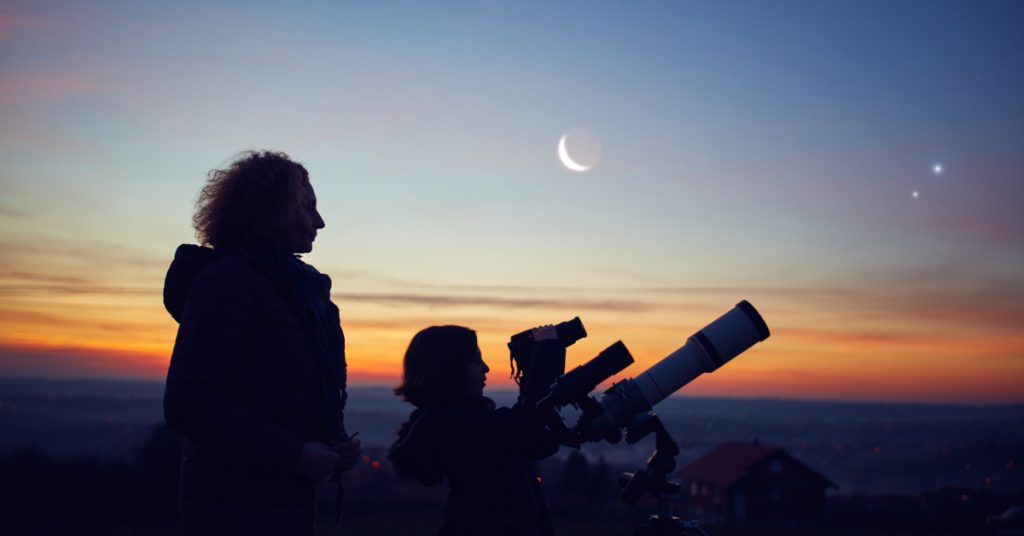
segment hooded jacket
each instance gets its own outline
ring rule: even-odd
[[[171,360],[164,397],[165,418],[170,427],[185,437],[179,488],[179,510],[184,526],[231,528],[226,533],[232,533],[259,520],[261,533],[286,533],[284,525],[295,522],[287,516],[310,508],[315,497],[315,483],[299,475],[297,469],[304,442],[326,442],[321,370],[317,347],[302,325],[299,316],[256,257],[240,254],[216,254],[208,249],[187,245],[179,247],[167,274],[164,291],[167,310],[180,324]],[[273,511],[291,513],[274,517]]]
[[[560,448],[557,439],[545,426],[543,416],[534,410],[520,405],[497,408],[491,399],[484,397],[454,399],[417,408],[399,430],[398,438],[389,449],[388,458],[400,476],[416,478],[421,484],[433,486],[447,479],[449,491],[440,535],[547,535],[553,532],[545,501],[540,488],[540,479],[531,462],[552,456]],[[564,364],[564,350],[551,340],[549,352],[560,352]]]

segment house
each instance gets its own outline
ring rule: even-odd
[[[789,524],[813,521],[822,516],[827,488],[839,487],[781,448],[769,446],[755,441],[750,443],[742,442],[725,442],[679,471],[689,492],[689,505],[691,513],[707,523],[772,523]]]

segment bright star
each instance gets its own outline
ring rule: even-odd
[[[912,197],[915,199],[919,198],[919,192],[917,191],[913,191],[912,193]]]
[[[935,165],[934,163],[932,170],[935,175],[939,175],[943,173],[943,168],[942,164],[938,163],[936,163]]]

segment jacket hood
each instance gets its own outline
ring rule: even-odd
[[[438,413],[424,409],[416,409],[408,421],[402,424],[398,432],[398,438],[389,448],[387,457],[400,477],[409,478],[413,477],[425,485],[430,486],[440,483],[443,478],[443,467],[438,455],[438,441],[443,435]]]
[[[387,458],[392,464],[398,476],[406,478],[415,478],[424,485],[431,486],[439,483],[443,480],[445,467],[444,460],[445,454],[449,449],[449,442],[456,428],[464,424],[460,422],[458,406],[494,409],[495,405],[491,399],[483,397],[470,400],[460,400],[438,405],[432,405],[417,409],[411,415],[408,421],[402,424],[398,431],[398,439],[389,447]]]
[[[165,308],[176,321],[180,322],[189,288],[192,282],[213,259],[213,249],[191,244],[182,244],[177,249],[173,260],[168,269],[165,279],[163,297]]]

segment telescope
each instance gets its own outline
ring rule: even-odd
[[[606,440],[615,444],[623,437],[620,430],[641,424],[653,407],[702,374],[713,372],[754,345],[770,337],[769,328],[758,311],[744,299],[734,307],[689,337],[685,344],[637,376],[614,384],[597,399],[588,395],[596,386],[633,363],[634,359],[621,341],[616,342],[590,361],[560,376],[551,386],[547,394],[536,403],[536,408],[557,410],[567,405],[572,405],[583,411],[571,431],[558,419],[560,440],[567,446],[579,447],[584,442]]]
[[[620,498],[632,506],[644,493],[652,493],[658,502],[658,514],[650,516],[648,524],[636,527],[633,535],[690,535],[707,536],[696,520],[684,521],[674,515],[671,497],[680,491],[681,485],[667,478],[676,469],[675,457],[679,452],[679,446],[653,410],[656,405],[704,373],[711,373],[770,335],[767,325],[757,310],[745,299],[689,337],[684,345],[656,363],[638,376],[615,383],[598,398],[589,395],[598,385],[635,362],[622,341],[617,341],[587,363],[557,377],[540,399],[520,394],[520,403],[531,405],[541,412],[549,428],[563,445],[579,448],[583,442],[606,441],[616,443],[622,439],[622,430],[626,431],[626,443],[635,443],[651,433],[655,433],[655,448],[644,470],[623,474],[620,478]],[[546,381],[562,370],[564,363],[534,363],[524,366],[528,362],[518,357],[529,347],[523,332],[509,344],[513,361],[519,366],[519,371],[512,369],[518,380],[519,374]],[[578,317],[558,325],[558,340],[565,348],[586,335],[581,322]],[[558,411],[568,404],[582,410],[576,424],[569,430]]]

